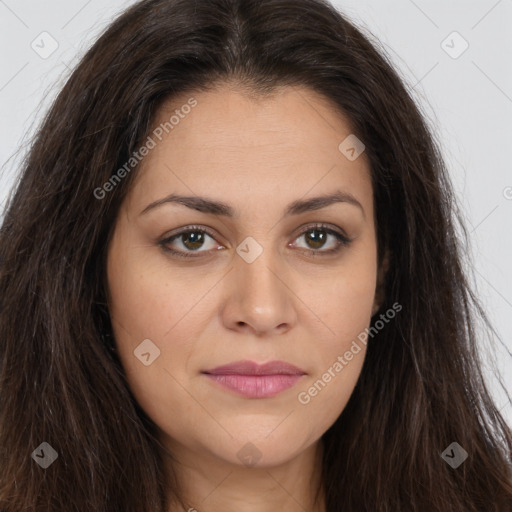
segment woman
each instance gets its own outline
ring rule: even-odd
[[[297,511],[503,511],[512,509],[511,434],[484,384],[474,331],[476,313],[486,319],[463,274],[461,242],[456,239],[454,221],[459,219],[446,169],[423,117],[390,64],[350,22],[322,0],[145,0],[131,7],[108,28],[78,65],[41,125],[7,210],[0,236],[0,442],[0,509],[5,512],[26,510],[163,511],[270,510]]]

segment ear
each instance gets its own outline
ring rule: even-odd
[[[385,299],[385,285],[387,273],[390,265],[391,253],[387,248],[381,264],[378,270],[377,277],[377,281],[376,290],[374,298],[374,302],[372,310],[372,316],[376,314],[380,307],[383,303]]]

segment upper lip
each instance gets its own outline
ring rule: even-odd
[[[202,373],[217,375],[235,374],[240,375],[304,375],[306,372],[299,368],[291,364],[284,361],[273,361],[263,364],[259,364],[255,362],[245,360],[243,361],[238,361],[207,370],[203,371]]]

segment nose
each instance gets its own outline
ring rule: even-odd
[[[222,312],[222,319],[225,326],[230,329],[253,334],[259,336],[266,336],[285,333],[293,327],[297,320],[296,303],[298,299],[293,292],[293,286],[289,282],[289,272],[285,271],[284,265],[278,264],[277,258],[273,257],[270,250],[264,250],[258,258],[250,263],[237,255],[234,261],[234,267],[227,277],[230,281],[227,289],[227,295]]]

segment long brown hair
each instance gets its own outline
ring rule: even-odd
[[[0,234],[0,509],[4,512],[36,511],[165,512],[169,496],[179,496],[179,490],[165,474],[154,426],[131,394],[113,344],[106,296],[105,259],[117,212],[134,178],[136,168],[100,199],[96,192],[130,157],[150,133],[156,110],[173,95],[198,92],[233,80],[250,92],[267,95],[277,86],[304,85],[323,95],[347,116],[369,156],[377,217],[379,262],[387,249],[391,255],[380,311],[372,317],[372,324],[396,301],[404,310],[370,339],[361,376],[346,408],[324,436],[323,478],[327,512],[447,512],[512,510],[511,468],[512,435],[491,398],[483,378],[475,330],[477,316],[493,330],[469,285],[463,258],[469,242],[438,145],[421,112],[382,50],[327,2],[317,0],[145,0],[126,10],[102,35],[78,64],[43,121],[23,165],[20,180],[8,203]],[[455,441],[469,454],[458,468],[451,467],[440,454]],[[56,461],[43,470],[32,454],[45,441],[59,454]]]

